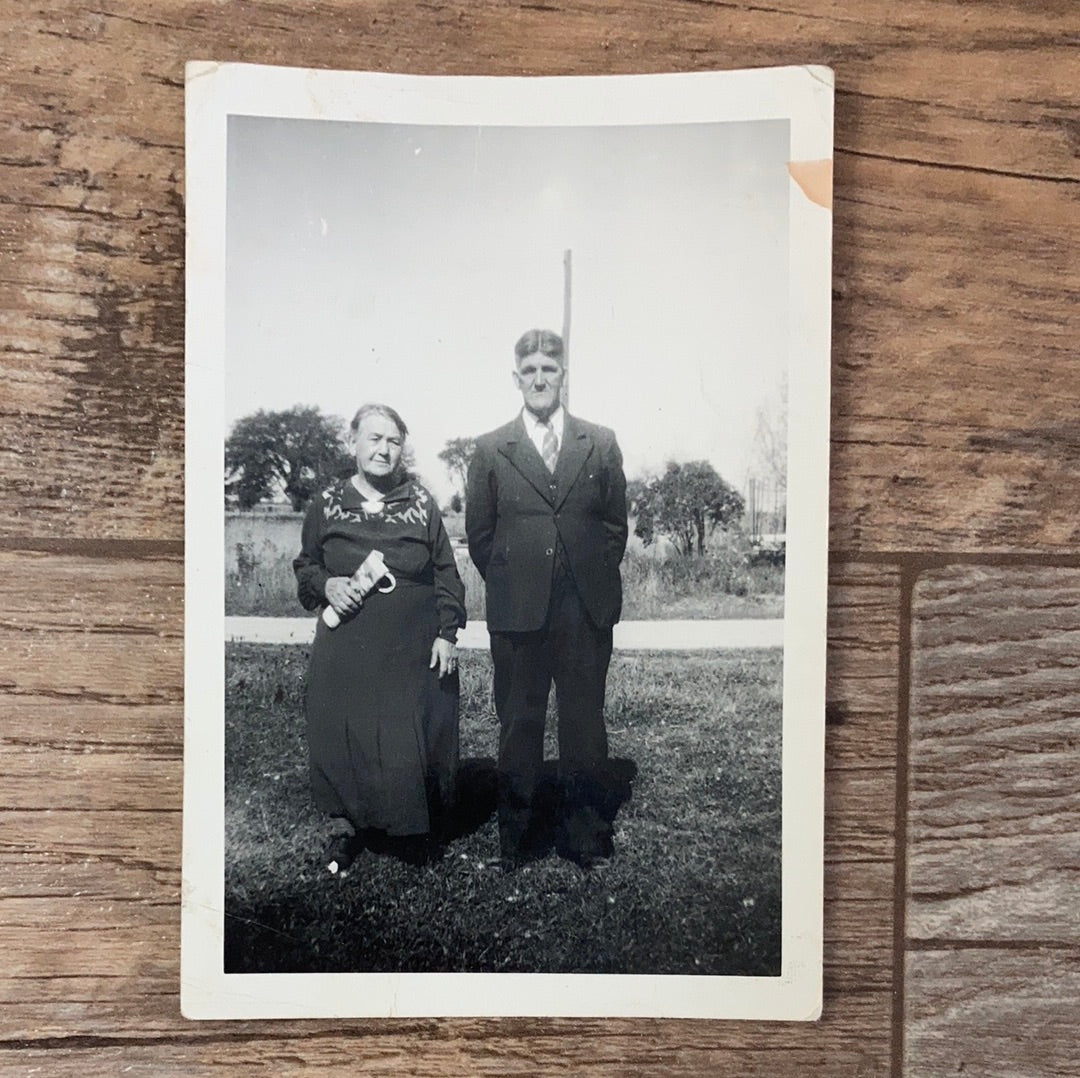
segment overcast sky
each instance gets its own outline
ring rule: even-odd
[[[550,128],[427,126],[231,117],[228,156],[226,424],[257,410],[312,404],[347,420],[365,400],[396,406],[410,427],[420,473],[443,501],[452,487],[436,454],[450,437],[478,434],[509,420],[522,404],[511,380],[514,341],[528,327],[562,328],[564,249],[573,251],[570,411],[616,430],[630,477],[661,469],[667,459],[709,459],[729,483],[744,488],[759,408],[775,403],[787,358],[788,122]]]

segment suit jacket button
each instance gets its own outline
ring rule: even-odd
[[[557,483],[553,482],[551,483],[550,484],[550,489],[553,491],[557,490]]]
[[[552,548],[548,548],[546,551],[546,555],[548,556],[552,556],[554,552]]]

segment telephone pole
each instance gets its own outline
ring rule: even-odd
[[[569,392],[569,370],[571,315],[571,290],[572,260],[571,249],[565,249],[563,258],[564,278],[564,302],[562,336],[564,351],[563,357],[564,377],[560,397],[562,406],[568,410]]]

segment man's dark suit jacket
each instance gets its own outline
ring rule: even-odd
[[[565,414],[563,440],[554,477],[548,472],[520,417],[479,439],[469,470],[466,507],[466,527],[470,556],[486,583],[488,630],[496,632],[530,632],[541,628],[545,622],[552,586],[554,561],[559,540],[585,610],[598,628],[609,628],[619,620],[622,598],[619,566],[627,543],[626,483],[619,449],[613,431]]]

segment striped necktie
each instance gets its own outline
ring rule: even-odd
[[[541,455],[548,471],[554,474],[558,458],[559,450],[558,440],[550,421],[541,421],[540,425],[544,430],[541,449]]]

